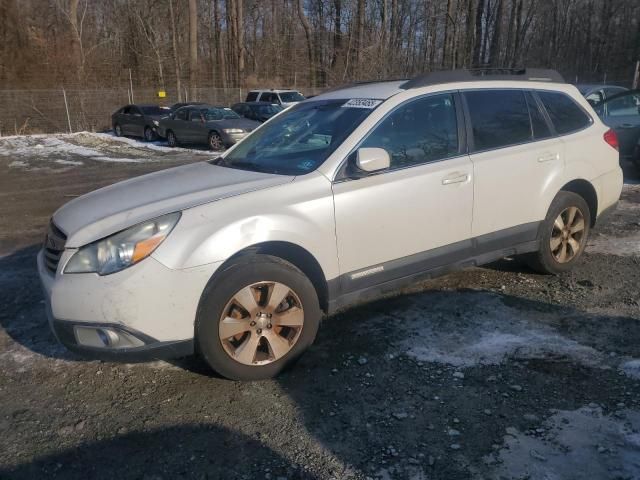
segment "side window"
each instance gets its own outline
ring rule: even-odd
[[[399,168],[438,160],[457,155],[459,150],[456,112],[453,95],[449,94],[442,94],[421,98],[399,107],[388,116],[370,133],[361,146],[384,148],[389,154],[391,158],[391,168]]]
[[[184,121],[187,119],[187,115],[188,109],[182,108],[177,111],[175,115],[175,119]]]
[[[253,92],[249,92],[246,98],[247,103],[248,102],[257,101],[259,92],[251,91]]]
[[[534,140],[538,140],[550,138],[552,135],[548,125],[536,101],[531,92],[525,92],[525,95],[529,112]]]
[[[609,87],[604,89],[604,91],[606,98],[609,98],[615,95],[623,92],[627,90],[626,89],[621,87]]]
[[[589,95],[585,97],[592,107],[596,107],[598,105],[604,100],[603,95],[601,91],[596,91],[589,94]]]
[[[120,113],[125,114],[130,114],[131,108],[130,106],[127,106],[123,108]]]
[[[130,114],[135,115],[141,116],[142,114],[142,112],[137,107],[133,106],[131,106],[130,109]]]
[[[532,128],[524,92],[520,90],[481,90],[464,92],[469,110],[473,136],[474,151],[481,151],[514,145],[531,141],[532,137]]]
[[[189,113],[189,117],[190,121],[195,122],[200,122],[202,121],[202,117],[200,111],[196,109],[191,109]]]
[[[567,134],[585,128],[591,123],[591,118],[567,95],[559,92],[539,91],[537,93],[549,115],[556,130],[559,134]]]
[[[279,99],[275,93],[263,93],[261,98],[261,102],[262,101],[273,103],[279,103]]]
[[[625,116],[640,116],[640,94],[634,93],[636,94],[628,94],[611,100],[606,104],[608,115],[612,117]]]

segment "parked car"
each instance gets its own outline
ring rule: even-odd
[[[258,122],[243,118],[227,107],[198,104],[180,108],[161,121],[159,127],[160,135],[167,139],[168,145],[172,147],[181,144],[198,144],[207,145],[213,150],[221,150],[233,145],[259,126]]]
[[[573,268],[583,255],[590,231],[616,205],[623,187],[615,133],[601,122],[587,101],[555,72],[520,70],[484,76],[468,71],[436,72],[409,80],[356,85],[327,92],[284,111],[214,160],[191,164],[128,180],[72,200],[54,213],[38,265],[51,324],[58,339],[70,349],[93,357],[119,359],[165,358],[199,352],[211,367],[226,377],[247,380],[274,376],[313,343],[323,315],[450,270],[487,263],[508,255],[522,254],[539,271],[558,275]],[[199,110],[185,106],[190,115]]]
[[[284,107],[290,106],[305,100],[305,97],[299,92],[295,90],[283,89],[272,89],[266,90],[253,90],[248,93],[245,102],[254,102],[258,101],[281,105]]]
[[[176,111],[176,110],[185,106],[198,105],[205,105],[205,103],[203,102],[177,102],[179,103],[174,103],[170,108],[172,112]]]
[[[262,123],[283,110],[281,105],[257,101],[259,102],[247,102],[234,104],[231,108],[239,115],[245,118],[257,121]]]
[[[594,108],[611,96],[628,90],[624,87],[612,85],[592,84],[578,84],[576,86],[580,92]]]
[[[622,92],[609,98],[596,107],[596,111],[604,123],[613,129],[617,136],[621,158],[632,160],[639,172],[640,170],[640,90]]]
[[[160,120],[168,116],[171,112],[169,108],[156,105],[126,105],[112,114],[112,124],[113,130],[116,136],[121,136],[126,135],[140,137],[147,141],[154,141],[157,137],[157,130]]]

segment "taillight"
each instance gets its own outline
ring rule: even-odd
[[[604,139],[608,145],[609,144],[613,149],[619,150],[619,144],[617,135],[614,130],[610,129],[604,134]]]

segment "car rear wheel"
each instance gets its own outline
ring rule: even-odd
[[[148,142],[154,141],[156,137],[155,134],[151,128],[147,126],[144,130],[144,140]]]
[[[178,144],[177,138],[174,133],[173,131],[169,130],[166,135],[167,143],[169,147],[176,147]]]
[[[224,150],[224,144],[221,137],[220,136],[217,132],[211,132],[209,135],[208,139],[208,143],[211,150],[216,151]]]
[[[115,124],[114,126],[114,130],[115,136],[120,137],[122,136],[122,129],[120,125],[119,124]]]
[[[570,270],[578,261],[585,249],[590,229],[590,210],[585,200],[575,193],[562,191],[555,198],[541,227],[539,251],[527,257],[528,264],[534,269],[540,272],[550,274],[559,274]]]
[[[196,342],[198,350],[213,370],[228,378],[238,380],[255,380],[273,377],[297,359],[314,342],[321,316],[317,294],[309,279],[293,265],[276,257],[265,255],[251,255],[226,269],[207,287],[201,301],[196,324]]]

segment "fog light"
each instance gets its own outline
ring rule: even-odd
[[[114,347],[118,345],[119,341],[119,336],[115,331],[103,329],[97,329],[97,334],[100,339],[103,343],[105,347]]]
[[[80,346],[105,349],[116,349],[140,347],[144,345],[143,341],[124,331],[113,328],[105,327],[94,327],[82,325],[75,325],[74,330],[77,344]]]

